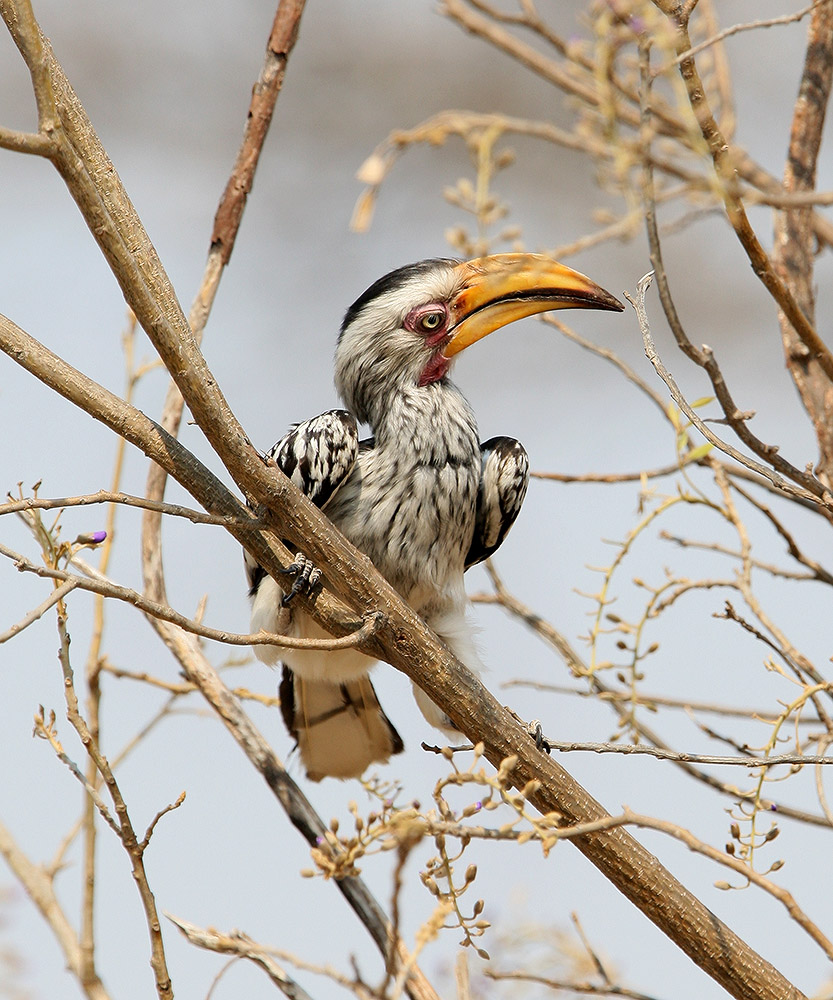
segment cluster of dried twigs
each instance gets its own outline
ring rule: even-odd
[[[506,214],[491,182],[512,157],[498,145],[504,136],[526,135],[585,154],[624,208],[595,232],[553,250],[560,257],[646,229],[663,312],[680,349],[707,377],[732,444],[682,394],[656,352],[645,308],[646,277],[632,299],[648,356],[675,403],[673,407],[621,360],[556,324],[565,334],[613,363],[656,403],[677,439],[677,460],[662,470],[579,477],[602,482],[642,480],[646,513],[603,573],[587,662],[564,636],[509,593],[492,569],[493,591],[476,599],[499,604],[549,642],[589,693],[612,706],[620,736],[639,746],[559,744],[547,733],[535,740],[438,643],[378,575],[281,476],[263,466],[218,390],[197,346],[233,245],[303,9],[303,0],[280,0],[237,161],[217,213],[204,279],[187,320],[110,162],[25,0],[0,0],[0,11],[31,72],[39,130],[27,134],[0,128],[0,147],[51,159],[85,216],[133,311],[174,379],[159,423],[132,407],[131,390],[141,373],[131,368],[124,399],[110,393],[0,316],[0,346],[13,360],[152,459],[144,499],[120,494],[119,458],[111,491],[72,498],[11,497],[0,513],[24,516],[40,546],[42,562],[0,545],[0,553],[20,570],[51,579],[54,588],[38,608],[0,634],[4,643],[56,608],[68,716],[89,758],[83,771],[59,741],[53,714],[39,712],[35,727],[85,787],[85,812],[48,867],[35,865],[0,825],[0,850],[46,919],[85,995],[101,1000],[109,996],[97,972],[94,933],[97,815],[114,831],[126,850],[146,914],[157,996],[172,996],[159,917],[142,861],[157,822],[182,800],[161,809],[140,839],[98,736],[102,673],[126,674],[109,665],[100,645],[104,599],[126,600],[147,616],[185,675],[185,682],[132,674],[168,693],[158,719],[180,698],[199,689],[307,840],[319,872],[332,876],[384,955],[385,977],[380,987],[331,973],[358,996],[435,997],[415,958],[449,921],[470,945],[486,931],[482,900],[464,914],[459,899],[477,876],[470,865],[461,881],[454,873],[472,839],[538,842],[545,851],[568,838],[699,965],[736,997],[800,997],[802,993],[718,920],[624,829],[630,826],[659,830],[775,897],[828,959],[833,945],[788,891],[753,866],[755,850],[775,838],[777,826],[760,827],[763,813],[833,827],[821,776],[833,730],[829,711],[830,683],[761,605],[752,583],[755,572],[833,584],[833,575],[798,545],[782,512],[794,506],[833,521],[833,356],[813,326],[813,253],[833,245],[833,225],[816,210],[833,199],[815,192],[816,161],[833,70],[833,2],[822,0],[783,18],[720,30],[708,0],[611,0],[588,6],[593,37],[585,43],[564,38],[525,0],[508,11],[481,0],[443,0],[446,16],[576,101],[575,127],[452,110],[387,138],[365,162],[354,226],[367,227],[380,186],[410,146],[462,137],[474,154],[476,178],[449,191],[449,200],[471,214],[478,231],[455,230],[451,242],[464,253],[483,252]],[[353,808],[354,830],[347,836],[322,822],[242,708],[251,691],[229,691],[197,639],[204,636],[230,644],[291,643],[286,637],[236,635],[175,611],[167,601],[160,532],[165,515],[223,526],[275,574],[292,561],[280,538],[299,546],[325,570],[325,587],[307,606],[335,637],[328,646],[355,644],[406,672],[437,700],[478,747],[471,768],[461,771],[450,754],[450,777],[437,788],[431,812],[387,802],[365,819]],[[771,665],[795,686],[789,703],[761,715],[771,735],[757,752],[736,744],[731,758],[688,754],[670,747],[645,723],[645,712],[669,703],[642,693],[643,661],[656,650],[648,636],[650,623],[687,594],[715,583],[679,576],[648,586],[644,612],[636,622],[614,616],[608,604],[615,576],[634,545],[668,508],[699,504],[732,528],[737,548],[706,546],[733,561],[736,570],[718,582],[741,597],[747,613],[727,601],[724,614],[768,647]],[[658,208],[684,207],[671,228],[683,227],[693,214],[721,209],[779,313],[787,363],[819,440],[817,468],[801,468],[751,431],[710,348],[694,346],[677,314],[662,257]],[[719,851],[674,823],[625,811],[610,817],[541,747],[552,750],[649,751],[738,803],[729,848]],[[809,19],[807,54],[783,183],[734,145],[731,82],[721,42],[730,35],[805,18]],[[361,880],[357,862],[378,850],[397,851],[396,889],[409,851],[426,838],[438,847],[422,878],[438,905],[411,950],[399,935],[398,892],[388,919]],[[288,996],[307,996],[280,963],[304,964],[237,933],[226,935],[177,920],[180,930],[199,946],[256,962]],[[144,593],[120,586],[106,575],[116,506],[142,507]],[[67,597],[77,589],[96,594],[96,625],[85,668],[86,704],[81,707],[65,629]],[[816,766],[820,813],[804,812],[763,794],[773,767]],[[109,504],[108,536],[61,542],[57,523],[45,524],[42,511],[92,503]],[[76,931],[59,904],[54,882],[69,844],[79,834],[84,842],[82,925]],[[185,404],[256,513],[223,486],[176,438]],[[738,506],[740,500],[765,517],[784,543],[794,568],[777,568],[757,560]],[[750,201],[778,208],[775,250],[767,255],[745,212]],[[554,988],[601,995],[645,996],[614,983],[597,958],[595,983],[545,981]],[[166,477],[174,476],[204,509],[196,511],[164,502]],[[726,763],[750,767],[752,787],[739,788],[708,769]],[[612,634],[627,662],[614,665],[625,681],[610,682],[601,644]],[[649,497],[648,481],[679,472],[684,486],[665,497]],[[498,827],[469,822],[500,805],[514,814]],[[446,792],[472,783],[478,799],[454,809]],[[795,725],[795,753],[776,755],[781,731]],[[686,477],[697,467],[711,476],[711,492]],[[93,568],[81,552],[102,545],[102,560]],[[804,737],[798,725],[811,716],[819,732]],[[468,977],[461,966],[457,980],[461,998],[468,996]],[[519,231],[503,228],[497,239],[518,240]]]

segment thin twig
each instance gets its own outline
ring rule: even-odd
[[[77,979],[87,1000],[110,1000],[110,995],[97,975],[81,983],[81,958],[78,937],[67,917],[56,895],[51,871],[31,861],[21,849],[8,829],[0,822],[0,853],[50,928],[61,950],[68,968]]]
[[[619,370],[659,411],[665,420],[668,420],[667,404],[655,390],[636,372],[634,368],[616,353],[583,337],[563,321],[549,314],[541,316],[541,321],[556,328],[566,337],[584,349],[607,361]]]
[[[801,551],[792,535],[770,508],[755,498],[731,479],[732,488],[757,510],[764,515],[786,544],[789,555],[799,563],[807,568],[814,579],[833,586],[833,573],[827,570],[819,563],[809,557]]]
[[[165,807],[156,814],[149,825],[141,842],[139,842],[139,848],[143,852],[147,849],[154,831],[158,823],[164,816],[177,809],[182,805],[186,797],[186,792],[183,790],[174,802]]]
[[[658,76],[681,63],[685,58],[693,57],[706,49],[715,45],[736,34],[747,31],[761,29],[790,24],[802,19],[816,7],[823,3],[829,2],[829,0],[814,0],[814,2],[794,13],[777,17],[736,24],[720,31],[689,49],[679,55],[659,68],[652,71],[653,76]]]
[[[22,619],[0,634],[0,645],[17,635],[30,625],[41,618],[50,608],[63,599],[79,585],[74,580],[69,579],[53,590],[49,596],[37,607],[25,615]]]
[[[627,720],[645,741],[660,749],[671,749],[665,741],[650,727],[641,721],[633,719],[629,707],[632,703],[631,697],[620,699],[617,692],[602,680],[598,672],[591,674],[587,665],[564,636],[552,625],[521,602],[508,591],[489,560],[486,567],[496,591],[498,601],[505,610],[522,621],[545,642],[557,651],[572,672],[579,676],[586,677],[599,698],[608,702],[621,721]],[[691,777],[723,794],[742,800],[747,797],[745,792],[736,786],[729,785],[708,773],[686,762],[678,761],[676,765]],[[825,817],[794,808],[783,803],[767,800],[761,804],[776,811],[781,815],[817,826],[828,828],[830,824]]]
[[[833,355],[774,268],[772,262],[760,243],[749,221],[742,200],[733,189],[732,181],[735,175],[735,168],[728,145],[710,109],[706,90],[700,77],[694,57],[690,53],[692,46],[688,31],[688,15],[681,13],[677,0],[653,0],[656,6],[672,20],[676,28],[676,46],[680,61],[680,75],[684,83],[691,107],[711,155],[727,217],[747,255],[754,271],[791,324],[797,336],[830,379],[833,380]]]
[[[791,496],[798,496],[807,500],[817,498],[818,502],[833,512],[833,496],[822,484],[818,484],[818,495],[800,487],[784,479],[771,469],[751,459],[716,435],[700,417],[683,396],[676,383],[661,361],[652,338],[645,308],[645,294],[653,279],[654,272],[649,272],[638,282],[636,299],[624,291],[624,296],[634,308],[641,328],[646,356],[667,386],[677,406],[706,439],[725,454],[747,468],[761,475],[781,491]]]
[[[597,473],[571,474],[550,472],[530,471],[530,477],[542,480],[558,482],[565,484],[614,484],[656,479],[679,473],[681,465],[687,464],[683,455],[683,460],[658,468],[628,473]],[[700,459],[696,459],[693,464],[697,464]]]
[[[545,745],[551,750],[561,752],[591,752],[599,754],[611,753],[632,756],[649,756],[662,760],[708,765],[739,766],[750,769],[759,767],[764,769],[777,766],[797,766],[833,764],[833,758],[820,755],[788,754],[776,755],[764,758],[753,756],[746,757],[700,754],[659,748],[642,744],[622,744],[606,742],[579,742],[553,741],[544,736]]]
[[[79,710],[77,697],[74,687],[74,677],[69,655],[69,638],[66,626],[66,616],[62,605],[58,607],[58,628],[60,640],[59,657],[64,677],[64,692],[67,708],[67,716],[102,778],[112,800],[118,820],[118,836],[130,859],[133,877],[137,887],[144,911],[151,943],[151,966],[153,970],[158,1000],[171,1000],[173,993],[154,896],[147,879],[143,857],[143,849],[137,838],[119,785],[106,758],[102,753]]]
[[[67,755],[54,730],[54,713],[51,720],[46,720],[42,708],[35,717],[35,734],[48,741],[59,760],[63,763],[84,788],[87,794],[97,810],[107,824],[120,839],[122,835],[122,831],[117,820],[113,817],[99,793],[97,788],[92,784],[74,761]]]
[[[664,313],[677,343],[684,354],[705,370],[729,425],[747,447],[770,464],[780,474],[787,477],[813,496],[822,500],[827,507],[831,507],[831,498],[825,485],[809,473],[791,464],[778,454],[778,448],[761,442],[749,429],[746,416],[736,405],[729,391],[712,349],[707,344],[698,349],[691,341],[686,333],[675,306],[664,265],[657,222],[652,163],[650,156],[652,134],[650,126],[651,107],[650,50],[644,39],[640,46],[640,97],[641,119],[640,132],[644,148],[642,193],[651,260]],[[784,492],[780,475],[776,483],[769,471],[760,472],[764,467],[739,457],[741,453],[727,445],[722,450],[744,465],[769,479],[772,485]],[[644,312],[644,295],[643,291],[643,311],[640,317],[640,326],[644,334],[647,327],[647,317]],[[703,422],[698,418],[693,421],[699,430]],[[807,495],[801,495],[803,502],[807,502]],[[794,491],[789,490],[792,496],[799,497]]]
[[[204,949],[224,954],[231,954],[248,960],[259,966],[265,971],[269,978],[289,1000],[312,1000],[309,994],[281,968],[277,961],[264,948],[240,931],[234,931],[229,934],[223,934],[213,929],[204,929],[190,922],[166,913],[166,917],[175,925],[190,943]]]
[[[560,980],[525,971],[501,972],[496,970],[486,969],[484,973],[488,978],[500,981],[516,981],[532,983],[544,986],[552,990],[592,996],[625,998],[623,1000],[658,1000],[657,996],[647,994],[618,985],[608,984],[600,984],[596,985],[586,982],[575,982],[568,980]]]
[[[702,542],[674,535],[664,530],[659,533],[659,538],[672,542],[680,547],[712,552],[727,556],[736,559],[742,559],[743,555],[740,551],[715,542]],[[756,559],[751,559],[750,565],[767,573],[774,577],[798,581],[819,580],[818,576],[812,572],[800,572],[787,570],[774,564],[766,563]]]
[[[14,499],[0,505],[0,515],[36,510],[64,509],[79,506],[106,504],[117,504],[156,512],[186,519],[195,524],[226,526],[230,523],[229,517],[213,515],[177,504],[151,500],[147,498],[124,493],[120,491],[99,490],[94,493],[70,497],[48,498],[34,497]]]
[[[98,573],[92,578],[82,577],[62,570],[36,564],[17,552],[0,543],[0,554],[13,561],[17,570],[34,574],[38,577],[73,583],[73,587],[131,604],[149,616],[169,622],[200,637],[230,645],[248,646],[255,645],[274,645],[284,648],[330,650],[350,648],[362,644],[376,634],[382,624],[383,614],[371,614],[356,631],[343,637],[327,639],[311,639],[272,634],[262,631],[258,633],[239,634],[206,626],[183,615],[168,606],[153,601],[136,591],[108,580]]]
[[[773,723],[775,719],[770,710],[765,710],[725,705],[688,699],[673,698],[653,694],[637,693],[636,698],[638,704],[649,709],[660,707],[666,707],[685,711],[748,719],[753,718],[765,723]],[[596,698],[601,701],[631,702],[635,695],[630,691],[617,691],[609,689],[602,693],[560,685],[519,679],[504,682],[503,687],[524,687],[536,690],[585,698]],[[482,593],[471,596],[471,600],[486,603],[503,604],[502,598],[495,594]]]

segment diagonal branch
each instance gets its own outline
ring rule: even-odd
[[[188,679],[196,685],[217,714],[250,762],[262,776],[295,827],[311,847],[317,847],[327,832],[327,828],[302,791],[283,766],[266,740],[243,709],[238,699],[226,686],[215,669],[200,650],[193,637],[164,622],[158,622],[157,627],[162,637],[186,672]],[[352,875],[336,880],[335,884],[366,929],[387,963],[392,944],[400,963],[410,963],[410,956],[398,936],[392,942],[393,928],[382,909],[360,876]],[[405,988],[411,1000],[437,1000],[437,994],[418,966],[409,964],[409,974]]]
[[[66,597],[68,593],[76,588],[77,582],[71,579],[66,579],[62,584],[52,591],[48,597],[37,607],[28,613],[20,620],[6,630],[0,633],[0,645],[13,638],[30,625],[41,618],[50,608]]]

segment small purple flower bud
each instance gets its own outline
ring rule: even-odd
[[[75,540],[75,544],[90,545],[97,545],[103,542],[107,537],[107,532],[102,530],[92,532],[79,534]]]

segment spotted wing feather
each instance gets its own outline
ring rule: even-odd
[[[466,558],[466,569],[488,558],[499,548],[518,515],[527,491],[529,475],[529,465],[527,453],[520,443],[508,437],[495,437],[481,444],[482,470],[477,499],[475,528],[470,548]]]
[[[263,457],[274,461],[284,474],[318,507],[323,509],[348,476],[355,463],[359,448],[357,425],[354,418],[348,411],[338,409],[326,412],[292,427]],[[251,595],[255,593],[266,572],[247,554],[245,560]]]
[[[356,420],[346,410],[332,410],[296,425],[267,452],[266,458],[274,460],[283,473],[318,507],[323,509],[352,469],[358,453],[358,438]]]

